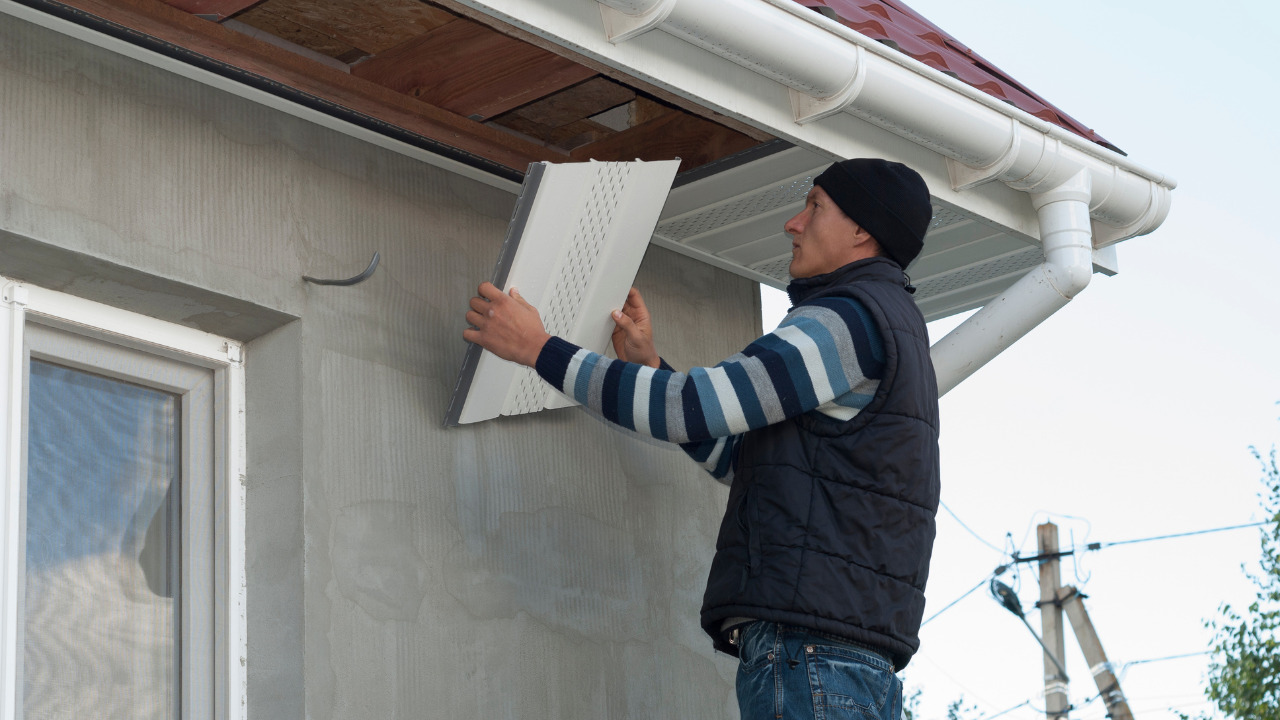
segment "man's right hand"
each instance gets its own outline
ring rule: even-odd
[[[629,292],[625,303],[621,311],[613,311],[612,316],[615,323],[615,328],[612,334],[612,342],[617,357],[621,360],[645,365],[655,368],[659,367],[659,356],[653,341],[653,333],[650,314],[639,291],[633,287]]]

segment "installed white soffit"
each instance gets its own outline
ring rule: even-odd
[[[671,193],[654,233],[653,243],[778,288],[787,286],[792,241],[782,228],[785,221],[801,209],[814,177],[830,164],[831,158],[793,147],[677,187]],[[917,289],[914,298],[929,321],[984,305],[1044,259],[1037,238],[1004,228],[934,196],[934,215],[921,256],[907,269]],[[1095,251],[1095,270],[1114,272],[1113,248]]]

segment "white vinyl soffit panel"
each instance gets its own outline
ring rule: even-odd
[[[650,162],[533,163],[528,170],[491,281],[506,293],[513,287],[539,311],[546,330],[584,348],[604,353],[614,325],[609,312],[622,307],[645,253],[679,165],[679,160]],[[468,349],[446,417],[446,425],[452,426],[572,405],[572,401],[543,381],[534,370],[503,360],[472,343]]]

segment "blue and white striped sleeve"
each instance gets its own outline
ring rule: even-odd
[[[775,330],[752,342],[746,349],[711,368],[695,368],[683,374],[666,365],[657,369],[607,358],[553,336],[543,348],[536,365],[537,373],[553,386],[622,427],[659,439],[679,443],[714,475],[724,477],[737,435],[815,410],[838,419],[850,419],[871,401],[884,369],[884,345],[879,330],[864,305],[853,298],[825,297],[794,309]]]

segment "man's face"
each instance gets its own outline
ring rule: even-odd
[[[878,248],[868,233],[847,216],[821,187],[816,185],[808,192],[804,209],[785,223],[784,230],[792,236],[793,258],[788,269],[792,278],[806,278],[830,272],[856,260],[877,255]]]

